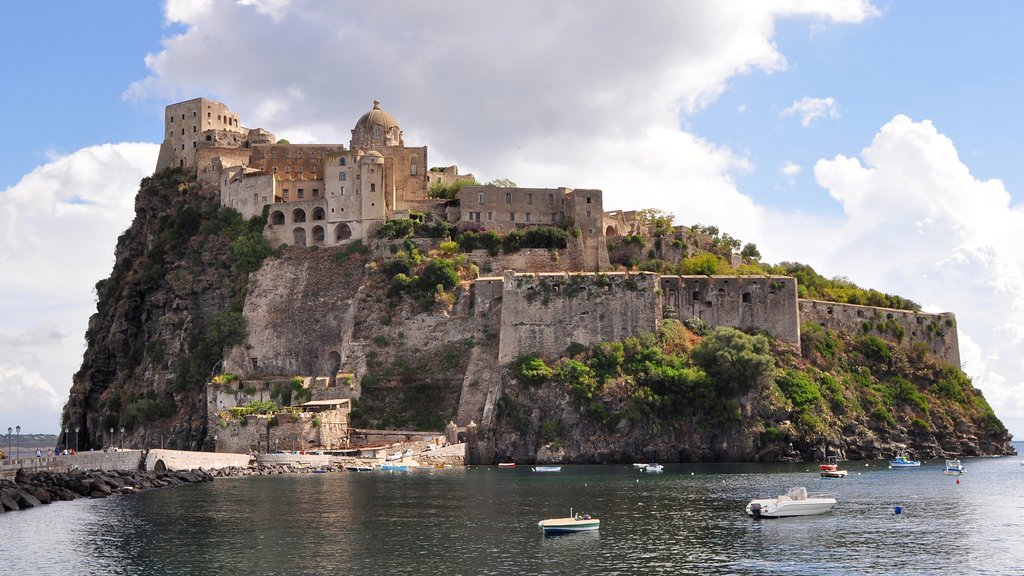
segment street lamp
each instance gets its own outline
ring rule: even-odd
[[[64,428],[65,444],[65,452],[69,451],[68,450],[69,444],[69,435],[70,429],[67,427]]]
[[[114,428],[110,426],[109,431],[109,435],[110,433],[109,439],[111,449],[113,446],[113,438]]]
[[[119,449],[123,449],[123,438],[125,430],[123,426],[121,427],[120,428],[120,442]]]
[[[216,454],[217,450],[217,446],[218,436],[216,435],[215,434],[213,438],[214,444],[214,451]]]
[[[16,432],[16,458],[20,458],[20,434],[21,426],[18,424],[15,428]]]
[[[79,435],[80,427],[76,425],[75,429],[76,435],[76,445],[75,452],[77,453],[79,449]]]
[[[9,426],[7,430],[8,442],[8,447],[7,456],[8,458],[11,450],[11,440],[13,429]]]

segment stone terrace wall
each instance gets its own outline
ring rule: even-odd
[[[50,455],[39,458],[29,457],[0,461],[0,477],[13,477],[19,468],[23,468],[27,472],[35,472],[47,470],[61,472],[75,469],[86,470],[138,470],[143,452],[138,450],[122,450],[115,452],[78,452],[75,456],[65,455]]]
[[[619,273],[603,274],[516,274],[510,271],[504,274],[499,353],[499,363],[506,363],[521,355],[531,353],[549,357],[561,355],[573,341],[587,346],[606,341],[616,341],[645,332],[652,332],[660,328],[662,308],[658,294],[658,276],[650,273],[630,274]]]
[[[851,335],[871,334],[906,345],[918,342],[925,344],[931,353],[956,366],[961,366],[955,316],[952,312],[935,314],[813,300],[799,300],[799,314],[801,323],[814,322],[826,328]]]
[[[800,336],[797,306],[797,293],[796,280],[791,277],[739,276],[660,276],[660,286],[663,293],[666,310],[681,321],[691,317],[697,317],[713,326],[727,326],[743,329],[761,329],[778,339],[791,343],[799,343]]]
[[[150,449],[147,454],[145,462],[145,470],[150,471],[174,470],[190,470],[200,468],[208,470],[232,467],[241,467],[248,466],[254,458],[246,454],[239,454],[204,452],[185,451],[161,449]]]

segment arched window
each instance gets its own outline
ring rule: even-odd
[[[312,220],[314,221],[325,220],[325,213],[324,209],[320,207],[316,207],[313,211],[312,216]]]
[[[352,231],[348,224],[342,223],[337,226],[335,230],[335,235],[336,241],[340,241],[349,239],[352,235]]]
[[[323,246],[324,244],[325,233],[322,226],[315,226],[312,230],[313,243],[318,246]]]
[[[300,209],[295,209],[293,212],[293,222],[297,223],[306,222],[306,215],[304,210]]]
[[[345,157],[340,157],[339,160],[339,166],[346,166],[346,161]]]
[[[341,172],[339,175],[339,180],[341,181],[345,181],[347,180],[347,176],[345,172]]]
[[[304,229],[300,227],[298,227],[293,230],[293,244],[296,246],[306,246],[306,233]]]
[[[283,225],[285,222],[285,217],[282,211],[276,210],[271,215],[271,225]]]

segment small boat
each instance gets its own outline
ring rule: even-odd
[[[648,464],[646,463],[633,463],[632,465],[634,468],[641,469],[645,468]]]
[[[538,526],[542,529],[545,534],[554,534],[580,532],[598,530],[600,525],[600,520],[596,518],[592,518],[589,514],[573,513],[570,508],[570,516],[565,518],[547,519],[538,522]]]
[[[358,465],[352,465],[348,466],[344,466],[347,471],[360,472],[368,472],[373,470],[372,466]]]
[[[399,472],[405,472],[409,470],[409,465],[402,465],[385,463],[381,465],[379,469],[380,471]]]
[[[498,469],[504,469],[513,468],[517,465],[513,462],[502,462],[498,464]]]
[[[965,467],[962,465],[959,459],[947,459],[945,462],[945,466],[942,474],[953,476],[954,475],[963,475],[966,471]]]
[[[561,466],[536,466],[532,468],[534,472],[561,472]]]
[[[836,456],[827,456],[827,463],[819,465],[819,474],[821,478],[844,478],[848,475],[848,471],[838,469],[838,461]]]
[[[836,499],[828,495],[808,496],[805,487],[793,487],[784,495],[780,495],[775,498],[751,500],[746,507],[746,513],[756,519],[763,518],[774,518],[813,515],[824,513],[831,509],[836,503]]]
[[[890,468],[918,467],[921,465],[921,462],[917,460],[912,460],[904,454],[900,453],[894,460],[889,461]]]
[[[645,472],[659,473],[663,471],[663,465],[655,463],[651,463],[646,465],[641,469]]]

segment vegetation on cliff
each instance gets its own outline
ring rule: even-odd
[[[590,347],[572,346],[563,357],[547,362],[535,357],[521,357],[510,369],[518,385],[510,385],[497,405],[498,443],[502,458],[536,453],[545,444],[554,444],[571,461],[600,461],[599,451],[629,455],[653,446],[676,446],[677,453],[658,453],[661,460],[812,459],[826,446],[851,458],[880,458],[893,446],[912,444],[931,454],[984,454],[1005,443],[1006,430],[980,392],[958,368],[938,361],[922,347],[902,348],[869,334],[848,337],[813,324],[805,325],[802,354],[758,334],[747,334],[731,328],[708,329],[697,320],[689,328],[669,319],[658,333]],[[567,411],[550,402],[560,393],[571,399],[575,409]],[[603,434],[600,450],[579,440]],[[863,442],[865,437],[875,438],[873,452]],[[539,420],[526,417],[540,410]]]
[[[241,313],[249,273],[258,269],[271,250],[262,234],[266,215],[245,222],[236,210],[220,206],[219,198],[203,192],[195,181],[195,175],[179,169],[167,169],[143,179],[136,200],[136,217],[131,227],[118,239],[112,275],[96,284],[97,312],[90,321],[82,367],[74,376],[71,395],[62,415],[62,428],[79,427],[86,446],[99,447],[105,443],[104,430],[124,427],[129,437],[142,442],[164,435],[170,444],[185,447],[199,447],[205,437],[203,411],[205,383],[215,371],[226,346],[243,341],[246,323]]]

